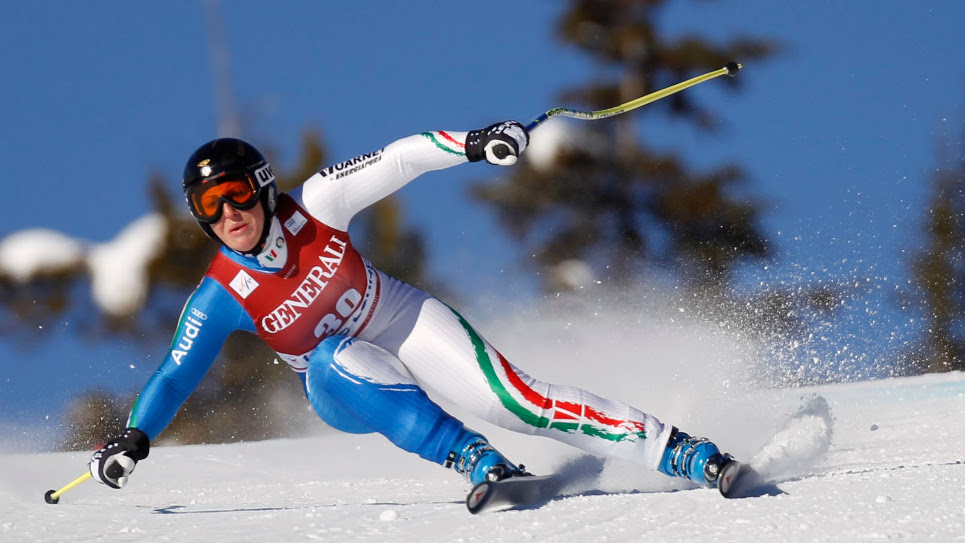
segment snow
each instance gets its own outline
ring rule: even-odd
[[[138,219],[123,229],[110,242],[94,246],[88,256],[87,263],[91,273],[91,288],[94,301],[104,311],[111,315],[120,316],[132,314],[143,304],[147,297],[148,281],[147,267],[163,248],[163,238],[167,228],[165,218],[159,214],[149,214]]]
[[[37,274],[44,272],[56,272],[76,266],[82,262],[85,249],[85,243],[53,230],[42,228],[34,228],[16,232],[0,240],[0,274],[6,275],[21,283],[25,283]]]
[[[559,117],[553,117],[540,124],[538,128],[539,137],[532,137],[523,157],[538,171],[545,172],[551,169],[558,154],[566,149],[576,147],[586,138],[583,132],[574,126],[574,123]]]
[[[0,275],[5,275],[20,283],[25,283],[38,274],[68,272],[82,265],[90,273],[92,297],[97,306],[109,315],[122,316],[131,314],[143,304],[147,296],[148,283],[147,270],[149,264],[163,248],[163,239],[168,225],[161,214],[151,213],[137,219],[120,231],[113,239],[103,243],[91,243],[48,229],[36,228],[15,232],[0,240]]]
[[[490,438],[536,472],[564,471],[571,482],[562,495],[539,509],[470,516],[462,503],[468,486],[459,476],[396,449],[379,436],[329,433],[308,437],[238,444],[155,447],[133,474],[129,485],[119,492],[90,481],[64,494],[59,505],[44,504],[44,491],[66,484],[85,471],[88,453],[17,454],[0,456],[0,541],[329,541],[681,541],[866,541],[899,539],[911,541],[965,541],[965,422],[965,373],[945,374],[798,389],[756,391],[724,409],[734,416],[736,430],[715,439],[726,448],[741,449],[737,436],[754,436],[760,440],[755,463],[797,455],[798,462],[768,468],[779,472],[781,494],[726,501],[714,489],[696,489],[623,461],[603,461],[554,442],[487,429]],[[749,424],[748,413],[768,413],[774,425]]]

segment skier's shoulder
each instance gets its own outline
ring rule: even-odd
[[[287,232],[296,235],[308,220],[312,220],[325,228],[346,233],[351,214],[346,215],[343,196],[344,187],[340,185],[320,189],[318,185],[326,183],[317,172],[307,181],[293,190],[281,195],[279,204],[279,219]],[[288,201],[281,205],[287,196]]]
[[[234,300],[224,285],[209,273],[204,276],[186,302],[186,308],[202,311],[206,313],[217,313],[226,306],[230,306],[234,305]]]
[[[250,317],[236,298],[228,291],[228,287],[215,277],[207,274],[202,280],[188,299],[183,310],[182,319],[186,316],[193,316],[208,325],[209,329],[218,329],[229,332],[236,329],[251,330],[252,326]]]

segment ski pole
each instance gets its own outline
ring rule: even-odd
[[[630,101],[612,108],[592,111],[582,111],[565,108],[555,108],[543,113],[526,126],[527,133],[531,131],[541,123],[554,116],[559,115],[587,120],[596,120],[621,114],[635,109],[695,85],[723,75],[735,76],[742,65],[730,60],[723,68],[704,74]]]
[[[82,475],[58,490],[49,490],[45,495],[45,501],[49,504],[57,504],[61,495],[84,482],[93,477],[89,471]]]

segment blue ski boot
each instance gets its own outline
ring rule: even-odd
[[[518,468],[489,444],[485,437],[475,432],[466,431],[461,439],[457,441],[455,450],[451,451],[445,463],[445,467],[452,467],[458,473],[463,474],[470,483],[475,486],[485,481],[493,482],[512,477],[530,475],[521,464]]]
[[[705,438],[697,437],[692,437],[674,427],[661,461],[658,470],[666,475],[683,477],[701,485],[711,486],[715,485],[723,467],[733,459],[729,454],[721,454],[716,445]]]

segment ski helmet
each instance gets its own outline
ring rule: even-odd
[[[185,166],[182,179],[184,195],[192,214],[205,234],[215,241],[222,243],[209,225],[220,220],[224,202],[240,210],[252,209],[259,201],[263,204],[266,220],[256,250],[262,245],[269,229],[268,225],[275,212],[278,194],[274,176],[270,165],[261,153],[251,144],[236,138],[219,138],[202,145],[191,155]]]

